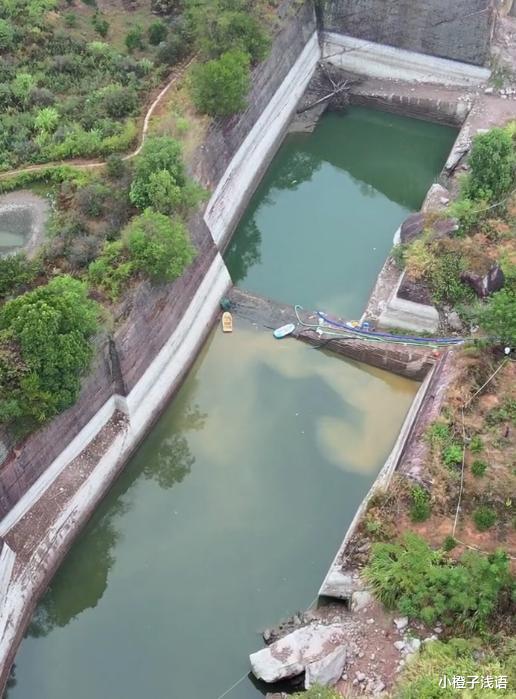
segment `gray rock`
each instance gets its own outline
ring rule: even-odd
[[[405,649],[405,642],[401,640],[397,640],[399,641],[395,641],[393,645],[397,650],[402,651]]]
[[[413,637],[407,637],[403,640],[405,640],[405,645],[408,653],[415,653],[419,651],[421,646],[421,642],[420,639]]]
[[[426,196],[422,206],[422,210],[424,213],[435,212],[441,212],[449,201],[450,199],[450,194],[448,190],[440,184],[434,183],[430,188]]]
[[[352,593],[351,602],[351,607],[352,611],[359,611],[367,607],[374,600],[373,595],[369,591],[365,590],[360,590]]]
[[[447,314],[447,323],[449,327],[452,331],[459,332],[463,331],[463,325],[459,315],[456,311],[452,311]]]
[[[408,617],[399,617],[401,618],[396,618],[394,619],[394,623],[397,629],[401,631],[401,630],[405,629],[408,624]]]
[[[263,632],[262,636],[265,642],[267,643],[271,640],[272,634],[271,630],[269,629],[265,629]]]
[[[283,638],[273,643],[268,647],[250,655],[251,668],[255,677],[269,683],[296,676],[304,672],[308,665],[320,660],[345,643],[345,631],[342,625],[333,624],[328,626],[316,623],[297,629]]]
[[[366,678],[366,676],[363,672],[357,671],[355,674],[356,678],[358,681],[359,682],[364,682]]]
[[[320,659],[307,665],[305,671],[305,690],[316,684],[323,686],[333,686],[338,682],[342,675],[346,661],[346,647],[342,646],[337,648],[332,652]]]
[[[373,689],[373,695],[376,696],[380,695],[384,690],[385,690],[386,686],[384,682],[380,680],[378,680],[375,685]]]
[[[415,213],[406,218],[400,228],[400,244],[408,244],[421,235],[426,225],[426,216],[422,213]]]
[[[493,293],[500,290],[504,285],[505,281],[505,277],[503,272],[499,265],[495,263],[484,276],[468,270],[461,275],[462,280],[470,285],[479,297],[484,298]]]

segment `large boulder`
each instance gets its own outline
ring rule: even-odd
[[[479,297],[484,298],[493,293],[500,290],[504,285],[505,281],[505,277],[503,272],[499,265],[495,264],[484,274],[482,274],[470,271],[466,271],[461,275],[461,279],[470,285]]]
[[[303,673],[309,665],[316,663],[333,654],[337,649],[341,649],[345,641],[345,631],[343,625],[339,624],[326,625],[315,623],[296,630],[262,650],[250,655],[250,659],[252,671],[256,678],[268,683],[272,683],[297,676]],[[324,668],[317,665],[314,669],[314,674],[322,674]],[[332,656],[330,666],[334,668],[337,661]]]

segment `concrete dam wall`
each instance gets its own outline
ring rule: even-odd
[[[483,66],[487,62],[495,12],[492,0],[409,0],[333,0],[321,3],[319,11],[319,22],[324,31],[348,35],[353,37],[408,50]]]

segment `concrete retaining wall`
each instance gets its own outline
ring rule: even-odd
[[[385,79],[394,79],[427,83],[439,83],[444,85],[473,86],[483,84],[489,77],[490,71],[485,68],[433,56],[426,55],[381,43],[376,43],[326,31],[323,36],[323,58],[340,68],[356,74]]]
[[[356,38],[389,45],[408,50],[474,64],[483,65],[487,62],[491,35],[495,14],[493,0],[334,0],[323,3],[319,15],[321,26],[326,31],[350,35]]]
[[[222,250],[227,243],[239,218],[247,205],[252,194],[281,141],[298,102],[312,76],[320,56],[320,51],[317,34],[314,32],[283,83],[276,92],[228,166],[207,206],[205,220],[217,245]]]

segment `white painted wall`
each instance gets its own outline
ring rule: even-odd
[[[490,73],[488,69],[468,64],[414,52],[334,33],[324,33],[322,55],[324,59],[340,68],[357,74],[375,78],[392,79],[459,86],[470,86],[481,85],[488,80]]]
[[[292,116],[297,104],[304,92],[320,58],[320,50],[317,33],[314,33],[294,65],[231,161],[209,201],[204,218],[216,244],[222,247],[231,233],[242,208],[242,202],[246,201],[256,184],[258,175],[277,147]]]

